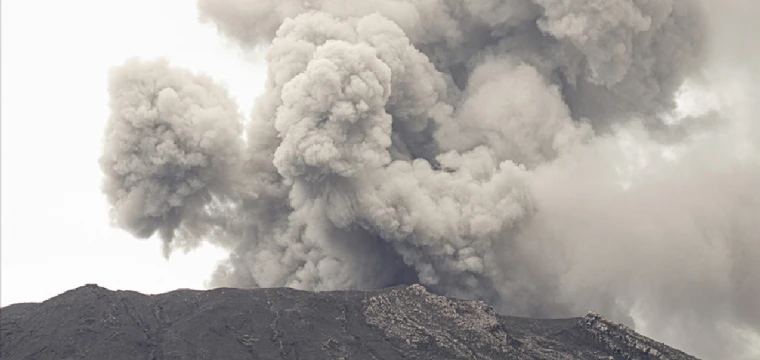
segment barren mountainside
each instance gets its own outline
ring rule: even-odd
[[[557,359],[696,359],[691,356],[640,335],[627,328],[592,313],[580,318],[550,320],[500,316],[483,302],[457,300],[432,294],[419,285],[374,291],[305,292],[286,288],[245,290],[226,288],[204,291],[180,290],[158,295],[146,295],[129,291],[111,291],[95,285],[85,285],[38,304],[15,304],[1,309],[0,359],[142,359],[155,360],[180,359]]]

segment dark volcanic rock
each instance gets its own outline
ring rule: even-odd
[[[144,359],[153,360],[176,359],[532,359],[696,359],[645,337],[592,313],[582,318],[545,320],[500,316],[482,302],[456,300],[431,294],[419,285],[375,291],[342,291],[314,293],[289,289],[218,289],[207,291],[182,290],[151,296],[128,291],[111,291],[92,284],[70,291],[39,304],[17,304],[0,309],[0,359]]]

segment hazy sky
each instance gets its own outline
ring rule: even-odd
[[[97,160],[100,155],[104,125],[108,116],[107,74],[109,68],[133,56],[148,58],[165,55],[175,64],[195,70],[202,70],[228,85],[243,109],[250,109],[255,95],[263,83],[264,65],[245,61],[237,48],[224,42],[212,28],[197,23],[195,2],[186,0],[74,1],[54,1],[3,0],[2,5],[2,225],[0,299],[2,306],[19,302],[40,301],[86,283],[95,283],[113,289],[128,289],[151,293],[167,291],[178,288],[201,288],[222,253],[210,247],[186,255],[174,254],[170,263],[161,257],[161,241],[140,241],[110,226],[106,202],[99,189],[102,176]]]

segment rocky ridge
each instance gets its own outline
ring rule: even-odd
[[[416,285],[373,291],[307,292],[284,288],[247,290],[224,288],[205,291],[180,290],[158,295],[146,295],[129,291],[111,291],[95,285],[88,285],[70,291],[38,304],[16,304],[0,309],[0,359],[7,359],[280,359],[600,359],[656,359],[691,360],[696,358],[638,334],[626,327],[592,313],[580,318],[560,319],[537,319],[501,316],[483,302],[457,300],[429,293],[423,286]]]

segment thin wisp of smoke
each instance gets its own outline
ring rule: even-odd
[[[161,236],[167,253],[208,242],[228,250],[229,257],[212,276],[211,286],[264,287],[285,286],[308,290],[371,289],[416,281],[441,294],[487,301],[503,313],[547,317],[574,316],[592,309],[707,359],[739,358],[751,345],[743,336],[760,336],[760,132],[756,121],[758,65],[747,61],[744,78],[710,77],[720,60],[712,54],[721,38],[721,22],[706,16],[714,4],[688,0],[579,0],[450,0],[310,1],[198,0],[201,21],[213,23],[221,33],[248,48],[267,47],[267,80],[246,125],[227,91],[206,76],[175,68],[164,61],[131,60],[110,75],[111,111],[101,163],[114,223],[139,237]],[[677,101],[683,92],[737,85],[746,98],[706,112],[684,115]]]

